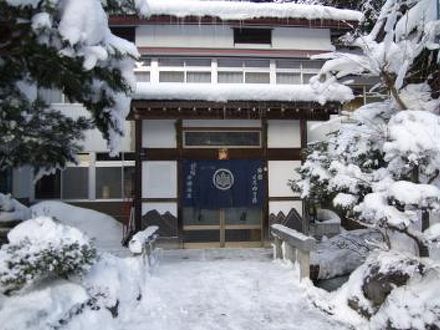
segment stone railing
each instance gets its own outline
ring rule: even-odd
[[[314,238],[305,235],[293,229],[284,226],[280,224],[275,224],[271,226],[271,233],[274,238],[274,259],[280,259],[287,260],[299,266],[300,275],[300,279],[305,278],[310,278],[310,253],[314,248],[316,242]]]
[[[148,265],[151,266],[156,262],[156,253],[155,255],[156,247],[156,241],[159,235],[155,233],[159,230],[158,226],[149,226],[144,230],[137,233],[132,237],[128,244],[129,249],[131,253],[135,256],[140,256],[146,257],[148,261]]]

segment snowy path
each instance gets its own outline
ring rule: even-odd
[[[160,264],[154,272],[140,305],[134,310],[121,316],[121,329],[166,330],[241,330],[344,329],[342,325],[332,321],[309,305],[303,295],[302,290],[294,281],[292,270],[271,261],[271,250],[248,249],[246,250],[187,250],[165,251]]]

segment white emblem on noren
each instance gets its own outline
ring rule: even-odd
[[[234,177],[231,171],[230,170],[221,168],[216,171],[213,176],[213,183],[216,188],[224,191],[229,189],[233,186],[234,182]]]

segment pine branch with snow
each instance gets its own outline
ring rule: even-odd
[[[124,122],[129,110],[130,94],[134,89],[135,81],[133,70],[135,60],[139,55],[135,46],[129,42],[117,37],[110,32],[107,16],[99,0],[87,0],[31,1],[9,0],[0,2],[0,28],[2,32],[0,38],[0,110],[1,116],[0,125],[0,169],[29,164],[33,165],[37,170],[64,166],[67,162],[76,160],[73,155],[79,151],[78,141],[82,139],[84,130],[94,127],[99,129],[107,140],[111,151],[116,153],[119,149],[119,142],[123,133]],[[76,119],[69,118],[64,114],[55,110],[43,97],[45,90],[60,90],[70,102],[83,104],[90,114],[89,119],[81,117]]]
[[[50,218],[41,217],[23,222],[13,229],[8,235],[9,243],[2,246],[0,250],[0,287],[2,292],[9,293],[43,280],[53,278],[62,278],[66,279],[72,276],[84,274],[95,263],[96,255],[96,250],[91,240],[77,229],[57,222]]]
[[[336,52],[318,57],[329,59],[324,65],[319,75],[311,79],[311,85],[319,92],[330,86],[343,84],[339,79],[354,76],[376,76],[380,78],[379,87],[389,94],[383,101],[365,105],[350,114],[351,121],[344,124],[325,142],[312,146],[306,161],[300,169],[301,179],[293,182],[293,186],[304,198],[315,199],[328,198],[348,216],[380,229],[386,237],[391,231],[401,233],[413,239],[418,246],[420,254],[426,256],[429,242],[434,240],[423,233],[429,226],[429,212],[439,212],[440,160],[439,134],[440,130],[440,98],[434,87],[439,75],[435,68],[440,68],[440,22],[434,15],[435,0],[408,1],[386,0],[371,32],[346,38],[350,46],[358,48],[359,52]],[[391,248],[395,247],[393,239],[388,239]]]

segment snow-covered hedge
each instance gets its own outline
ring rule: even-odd
[[[3,245],[0,251],[0,288],[2,292],[9,292],[20,289],[35,282],[48,278],[67,278],[73,275],[79,275],[85,273],[95,263],[96,255],[96,250],[90,239],[76,228],[59,223],[48,217],[39,217],[24,222],[13,229],[8,235],[9,244]]]

